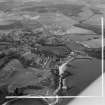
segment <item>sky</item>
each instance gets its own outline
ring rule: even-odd
[[[62,2],[67,3],[65,2],[69,3],[73,4],[71,3],[78,4],[87,4],[91,5],[98,4],[105,4],[105,0],[0,0],[0,2],[6,2],[4,1],[9,2],[10,1],[11,3],[11,1],[15,3],[16,2],[17,4],[17,2],[21,4],[21,3],[34,1],[37,2],[42,2],[47,1],[54,2],[57,3],[55,2],[60,3],[64,3]]]
[[[58,2],[62,1],[75,2],[81,1],[84,2],[104,2],[105,0],[0,0],[0,2],[7,1],[13,1],[24,2],[37,1],[35,2],[48,1],[60,1]]]

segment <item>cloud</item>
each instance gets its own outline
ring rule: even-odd
[[[43,0],[22,0],[20,1],[27,2],[33,1],[37,2],[41,2]]]
[[[16,2],[29,2],[31,1],[40,2],[44,0],[0,0],[0,2],[7,2],[11,1]]]

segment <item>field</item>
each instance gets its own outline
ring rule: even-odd
[[[48,95],[69,96],[76,96],[88,86],[101,75],[101,50],[102,46],[101,39],[102,35],[101,24],[101,17],[105,17],[104,0],[101,5],[97,0],[96,5],[94,5],[94,0],[91,4],[89,0],[79,3],[67,0],[63,0],[54,2],[51,0],[42,0],[39,2],[31,0],[24,0],[20,1],[14,0],[15,1],[9,0],[8,1],[4,0],[5,1],[0,1],[0,104],[7,101],[6,96],[11,95],[19,96],[26,95],[33,95],[37,96],[40,95],[44,96]],[[60,83],[60,79],[65,79],[66,91]],[[66,105],[70,99],[63,99],[62,103],[57,103],[61,105]],[[69,62],[70,59],[76,56],[84,59],[77,59]],[[56,100],[49,100],[48,98],[47,102],[50,103],[54,102]],[[63,66],[63,64],[66,64],[65,67],[60,70],[59,67]],[[64,72],[61,76],[59,72]],[[57,90],[56,95],[54,92]],[[105,18],[104,21],[105,24]]]

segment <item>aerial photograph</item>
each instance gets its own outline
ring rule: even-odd
[[[99,105],[104,105],[105,101],[101,100],[101,101],[94,100],[96,103],[91,104],[87,103],[92,101],[87,99],[85,100],[84,104],[82,100],[77,100],[76,96],[77,97],[100,97],[104,96],[103,89],[105,88],[104,86],[103,77],[105,77],[104,69],[105,51],[105,44],[104,40],[105,38],[104,34],[105,26],[105,0],[0,0],[0,105]]]

